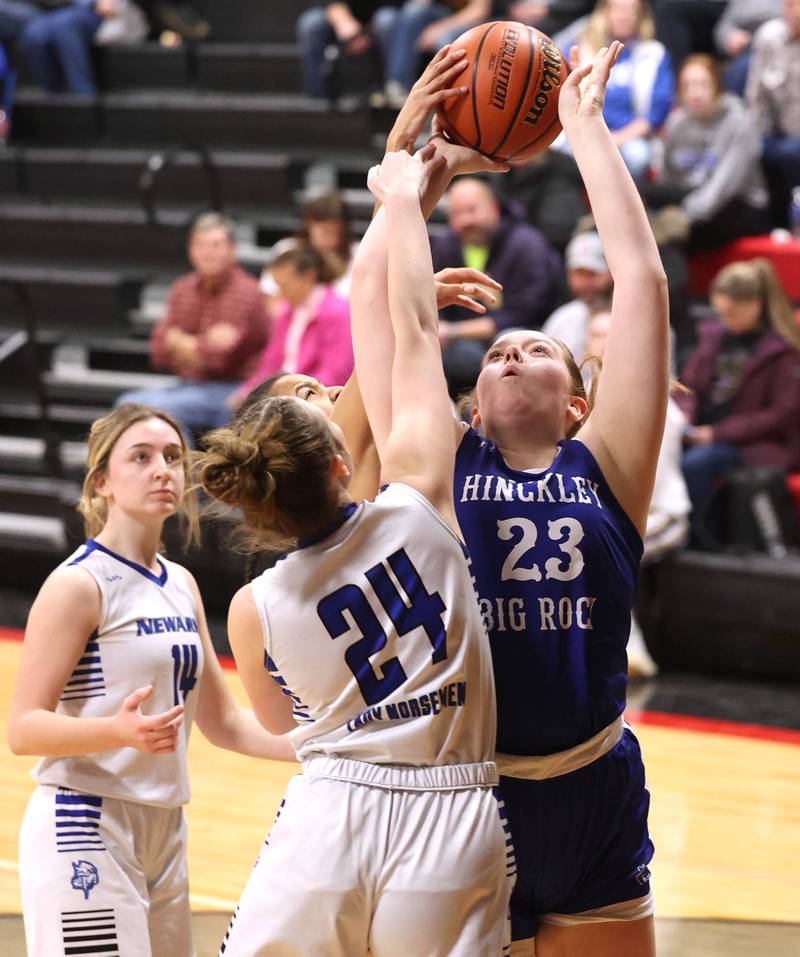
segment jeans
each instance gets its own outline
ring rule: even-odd
[[[0,40],[15,41],[27,23],[41,14],[41,9],[34,4],[25,0],[0,0]]]
[[[297,25],[297,39],[301,49],[303,76],[305,91],[308,96],[321,99],[325,94],[322,66],[326,47],[336,42],[335,33],[327,19],[323,8],[315,7],[306,11],[299,17]],[[392,7],[379,7],[369,23],[384,62],[386,62],[390,40],[399,11]]]
[[[417,48],[417,41],[426,27],[450,15],[452,11],[447,5],[438,3],[424,4],[414,0],[409,0],[399,11],[391,37],[386,62],[386,80],[398,82],[407,92],[419,76],[422,53]],[[451,42],[472,25],[458,27],[441,38],[441,45]]]
[[[728,443],[715,443],[703,446],[692,446],[685,450],[682,459],[682,468],[693,509],[693,516],[701,520],[713,497],[719,480],[732,471],[739,462],[739,455],[737,449]]]
[[[19,50],[33,72],[38,82],[46,91],[55,93],[63,90],[65,85],[68,92],[84,95],[96,95],[96,86],[90,52],[91,42],[102,21],[92,5],[74,3],[69,6],[47,13],[40,14],[26,24],[19,38]]]
[[[771,214],[775,225],[786,226],[788,219],[788,208],[792,189],[800,184],[800,137],[794,137],[773,135],[765,138],[763,144],[762,165],[769,185]]]
[[[751,51],[749,48],[730,61],[725,68],[724,73],[724,86],[727,91],[734,93],[741,97],[744,97],[748,74],[751,55]]]
[[[455,398],[473,388],[476,383],[486,349],[486,344],[478,340],[455,338],[445,348],[442,358],[444,371],[451,397]]]
[[[164,388],[135,390],[124,393],[117,398],[115,406],[130,402],[151,406],[167,413],[177,420],[182,427],[189,443],[193,445],[193,434],[199,435],[207,431],[227,425],[232,413],[225,403],[228,398],[239,386],[239,382],[185,380],[175,385]]]

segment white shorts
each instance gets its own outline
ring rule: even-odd
[[[62,788],[39,785],[29,801],[20,832],[20,882],[28,957],[54,957],[58,955],[112,957],[195,957],[191,936],[186,859],[186,831],[182,808],[168,809],[82,794]]]
[[[304,764],[304,774],[291,779],[274,825],[255,865],[219,954],[227,957],[358,957],[369,952],[376,957],[496,957],[508,953],[510,942],[508,914],[515,864],[503,810],[490,784],[496,773],[493,764],[414,769],[386,768],[357,761],[316,757]]]

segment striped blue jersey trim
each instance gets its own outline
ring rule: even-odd
[[[105,696],[106,690],[97,628],[89,637],[83,653],[66,683],[60,699],[62,701],[80,700],[95,697]]]
[[[268,671],[273,679],[280,686],[282,693],[290,698],[293,703],[293,709],[292,714],[298,723],[313,723],[313,718],[310,716],[308,708],[294,692],[289,688],[285,679],[281,676],[275,663],[265,651],[264,656],[264,666]]]
[[[59,853],[73,853],[81,851],[106,851],[103,840],[99,832],[103,799],[97,796],[81,794],[60,787],[55,796],[54,816],[57,848]]]

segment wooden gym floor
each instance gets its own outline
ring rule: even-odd
[[[800,717],[800,706],[784,728],[687,718],[664,712],[632,709],[629,715],[642,745],[652,797],[650,824],[656,849],[652,883],[657,906],[659,957],[786,957],[800,955],[800,731],[794,730]],[[189,864],[199,957],[215,955],[231,912],[271,823],[289,777],[297,771],[296,765],[257,761],[214,748],[195,729],[189,749],[193,798],[187,812],[190,836]],[[25,954],[17,880],[17,831],[33,784],[28,775],[33,760],[12,756],[4,746],[0,750],[0,934],[3,957],[21,957]],[[8,631],[0,642],[0,724],[3,728],[21,644]],[[650,703],[667,700],[675,679],[657,679],[647,684]],[[236,696],[244,700],[236,674],[226,673]],[[791,688],[787,702],[799,698]]]

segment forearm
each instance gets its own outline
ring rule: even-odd
[[[10,719],[8,725],[8,743],[13,754],[58,757],[76,756],[122,748],[123,743],[114,729],[113,718],[79,718],[56,713],[45,709],[34,709]]]
[[[223,749],[262,759],[291,761],[296,760],[295,752],[285,735],[275,735],[264,729],[250,709],[235,704],[224,718],[214,725],[205,735],[212,744]]]
[[[488,316],[474,318],[442,323],[448,328],[448,338],[458,338],[483,341],[493,338],[497,332],[497,325],[494,319]]]
[[[601,236],[607,262],[616,284],[624,283],[637,284],[643,270],[663,278],[663,266],[639,194],[607,127],[601,115],[572,120],[566,132],[586,188],[598,232]]]
[[[424,218],[416,192],[408,191],[391,199],[387,207],[388,257],[388,295],[389,311],[396,342],[402,337],[422,331],[434,332],[438,324],[431,252]]]

